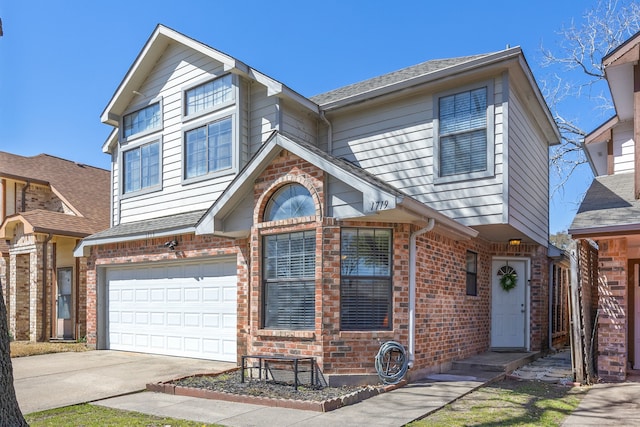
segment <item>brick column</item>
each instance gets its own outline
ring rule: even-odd
[[[626,255],[627,247],[626,239],[599,240],[599,267],[598,290],[599,297],[598,302],[599,313],[598,322],[598,354],[597,361],[599,378],[610,381],[623,381],[626,377],[627,353],[627,312],[628,308],[627,275],[627,259]]]

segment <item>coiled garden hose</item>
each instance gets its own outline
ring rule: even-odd
[[[402,345],[394,341],[387,341],[381,345],[379,350],[375,358],[375,367],[379,377],[384,384],[396,384],[402,380],[408,369],[408,361],[405,349]]]

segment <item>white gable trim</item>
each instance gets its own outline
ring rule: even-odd
[[[262,149],[229,186],[202,218],[196,226],[196,234],[212,234],[230,237],[240,237],[248,232],[238,234],[237,231],[224,230],[223,219],[245,198],[246,194],[252,192],[255,180],[282,149],[286,150],[297,156],[310,162],[327,173],[345,182],[362,193],[365,207],[372,201],[379,200],[387,200],[383,210],[399,209],[410,214],[414,218],[416,223],[425,223],[430,219],[435,219],[440,228],[459,239],[469,239],[477,236],[478,232],[453,220],[433,209],[411,198],[392,191],[388,191],[334,164],[328,159],[318,155],[305,147],[280,134],[275,134],[267,141]],[[365,214],[375,215],[379,210],[377,206],[365,210]]]
[[[158,25],[128,71],[101,115],[101,122],[115,126],[119,126],[119,116],[129,103],[133,96],[133,91],[138,89],[166,48],[171,42],[179,43],[222,63],[225,71],[243,75],[264,85],[268,88],[268,96],[285,96],[319,115],[319,107],[313,102],[291,90],[281,83],[251,68],[242,62],[230,56],[197,41],[178,32],[162,25]]]

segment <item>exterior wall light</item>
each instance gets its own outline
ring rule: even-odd
[[[521,244],[522,240],[523,239],[516,238],[512,238],[514,239],[509,239],[509,245],[512,246],[519,246]]]

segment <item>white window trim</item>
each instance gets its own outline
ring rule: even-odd
[[[232,174],[235,174],[238,170],[239,155],[238,150],[238,143],[239,125],[236,112],[235,105],[233,106],[201,119],[190,123],[181,129],[181,149],[182,153],[181,164],[181,174],[182,184],[186,185]],[[186,176],[187,163],[186,158],[186,133],[193,129],[207,125],[214,122],[230,118],[232,122],[231,124],[232,132],[232,156],[231,167],[224,169],[204,174],[196,177],[188,178]]]
[[[196,87],[229,75],[230,73],[224,73],[219,75],[207,76],[207,78],[201,79],[193,83],[183,87],[181,91],[181,112],[182,122],[187,122],[218,111],[223,110],[231,106],[236,104],[239,95],[238,90],[238,77],[231,73],[232,80],[232,85],[233,99],[229,101],[210,107],[210,108],[187,115],[186,112],[186,92]]]
[[[157,132],[161,132],[164,127],[164,114],[163,97],[157,97],[143,103],[137,104],[131,108],[127,109],[120,118],[119,123],[119,132],[120,142],[122,143],[138,139]],[[160,115],[160,126],[156,128],[151,129],[131,135],[127,137],[124,137],[124,117],[154,104],[159,103]]]
[[[118,184],[120,197],[122,200],[159,191],[161,191],[163,187],[163,139],[162,135],[158,136],[153,135],[143,138],[137,141],[133,144],[129,144],[121,147],[118,158],[118,168],[119,182]],[[125,180],[124,154],[129,151],[154,142],[158,142],[159,146],[159,181],[157,185],[143,188],[137,191],[126,193],[124,188]]]
[[[433,167],[434,175],[433,184],[440,184],[491,177],[495,176],[495,116],[494,93],[494,84],[493,80],[488,80],[435,94],[433,98],[433,154],[434,160]],[[486,123],[487,135],[487,157],[486,161],[487,167],[485,171],[467,173],[445,176],[440,176],[440,147],[439,124],[439,102],[440,98],[481,88],[487,87],[487,119]]]

